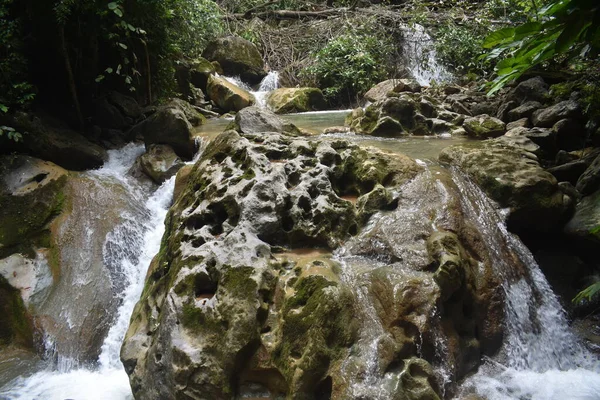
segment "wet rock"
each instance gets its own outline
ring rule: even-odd
[[[0,136],[0,147],[3,153],[18,152],[27,154],[45,160],[53,162],[66,169],[78,171],[97,168],[103,165],[107,158],[106,150],[88,140],[77,132],[64,127],[53,127],[49,121],[45,121],[32,114],[22,113],[16,113],[14,118],[7,124],[24,133],[22,141],[18,143]]]
[[[270,109],[277,114],[295,113],[302,112],[323,110],[326,106],[325,100],[320,89],[314,88],[281,88],[273,91],[268,95],[267,104]]]
[[[585,171],[581,176],[577,182],[576,186],[579,192],[584,196],[592,193],[600,189],[600,155],[595,158],[595,159],[591,164]]]
[[[549,107],[535,111],[532,116],[532,122],[535,127],[551,128],[556,123],[561,120],[570,118],[577,119],[581,117],[581,107],[576,101],[572,100],[566,100]]]
[[[191,160],[196,151],[196,144],[192,132],[192,125],[188,120],[184,111],[179,108],[173,108],[167,107],[160,108],[148,118],[131,129],[130,135],[134,137],[138,136],[142,136],[147,147],[153,144],[162,144],[171,146],[177,155],[185,160]]]
[[[468,118],[463,122],[463,127],[470,137],[481,139],[497,137],[503,135],[505,132],[506,127],[505,123],[498,119],[485,114],[474,117]]]
[[[1,156],[0,164],[0,254],[6,252],[10,247],[18,245],[25,246],[35,241],[42,231],[47,229],[51,221],[61,212],[65,198],[64,187],[67,180],[67,171],[52,163],[25,156]]]
[[[509,111],[507,114],[508,121],[512,122],[524,118],[531,118],[534,112],[543,107],[542,103],[535,101],[528,101],[517,107]]]
[[[472,179],[494,200],[502,207],[509,208],[508,222],[509,228],[518,231],[551,231],[559,227],[568,209],[564,201],[562,192],[558,188],[556,178],[541,168],[535,156],[523,150],[506,145],[504,141],[494,140],[458,146],[454,146],[444,149],[439,156],[440,161],[456,166]]]
[[[259,83],[266,75],[262,57],[256,46],[249,41],[240,37],[232,36],[226,36],[215,40],[208,44],[202,55],[202,57],[211,61],[217,61],[226,75],[231,76],[238,76],[244,81],[253,84]]]
[[[497,112],[497,108],[494,104],[487,102],[478,102],[470,107],[470,111],[471,115],[475,116],[482,115],[495,115]]]
[[[564,231],[569,235],[589,241],[592,243],[600,243],[600,191],[596,191],[595,193],[582,198],[575,208],[575,213],[569,222],[565,226]]]
[[[140,164],[142,171],[156,183],[161,184],[168,179],[177,173],[177,172],[184,164],[169,145],[149,145],[145,154],[140,157]]]
[[[185,117],[192,126],[197,126],[201,125],[206,122],[206,118],[200,113],[188,102],[184,100],[177,98],[173,98],[166,104],[159,108],[161,109],[167,108],[174,109],[184,112]]]
[[[548,159],[553,159],[557,151],[556,142],[556,135],[552,130],[544,128],[515,128],[505,134],[505,136],[511,137],[522,136],[529,139],[540,147],[539,155]]]
[[[173,196],[173,199],[176,201],[187,185],[191,171],[192,171],[193,166],[189,164],[186,164],[182,167],[181,167],[177,173],[176,178]]]
[[[273,395],[292,393],[299,398],[309,398],[317,392],[335,390],[342,384],[339,374],[340,363],[355,340],[356,326],[352,306],[354,298],[347,286],[342,285],[335,262],[313,259],[304,264],[280,258],[274,250],[309,246],[334,248],[347,238],[358,233],[363,225],[356,207],[348,196],[361,198],[382,186],[387,189],[408,181],[422,169],[415,162],[405,157],[367,151],[345,141],[309,141],[297,135],[271,129],[285,125],[276,116],[249,107],[236,115],[235,130],[227,130],[209,144],[187,179],[187,185],[168,214],[162,248],[150,267],[144,292],[134,311],[121,354],[135,396],[146,399],[203,396],[210,398],[227,398],[253,387],[261,388]]]
[[[514,101],[508,101],[500,105],[496,114],[497,118],[503,121],[508,121],[508,112],[513,109],[519,105],[518,102],[513,100]]]
[[[540,156],[543,154],[539,146],[531,140],[525,136],[519,135],[510,135],[506,134],[496,139],[499,142],[505,143],[509,146],[518,148],[523,150],[527,152],[535,154],[536,156]]]
[[[209,97],[217,106],[226,111],[238,111],[244,108],[252,105],[256,103],[254,96],[247,91],[233,84],[222,78],[211,75],[208,80],[207,89],[207,93]]]

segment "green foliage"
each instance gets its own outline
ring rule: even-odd
[[[34,99],[34,89],[32,85],[27,82],[27,61],[22,52],[23,48],[21,22],[19,19],[11,18],[11,10],[15,5],[14,0],[0,0],[0,109],[3,113],[7,112],[9,107],[26,105]]]
[[[580,304],[586,301],[591,301],[600,291],[600,282],[596,282],[578,293],[572,301],[575,304]]]
[[[487,33],[489,33],[489,25],[477,22],[467,25],[458,25],[451,22],[442,26],[436,31],[435,38],[436,51],[441,62],[445,65],[449,67],[455,72],[460,74],[475,73],[479,75],[484,75],[488,73],[491,67],[488,61],[479,58],[485,52],[482,48],[483,41]]]
[[[1,138],[4,134],[10,140],[17,142],[21,141],[22,139],[22,134],[18,132],[13,128],[8,126],[0,126],[0,136]]]
[[[493,82],[489,94],[493,94],[507,83],[516,79],[532,67],[548,61],[559,55],[563,55],[568,59],[573,59],[579,57],[595,57],[600,49],[600,3],[595,0],[553,0],[538,11],[537,20],[528,22],[517,27],[508,27],[495,31],[487,37],[484,43],[484,48],[491,49],[486,59],[493,60],[503,56],[502,60],[497,63],[495,69],[498,76]]]
[[[376,35],[365,26],[358,30],[350,28],[347,33],[339,36],[330,41],[325,47],[313,53],[314,63],[301,72],[301,76],[313,81],[322,89],[326,99],[332,103],[352,102],[358,96],[362,95],[375,84],[387,78],[389,72],[386,68],[389,55],[394,49],[393,45],[387,37]]]

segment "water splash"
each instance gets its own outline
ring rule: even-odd
[[[270,71],[264,79],[259,83],[257,90],[255,90],[248,84],[244,82],[238,77],[228,77],[224,76],[223,78],[229,82],[251,93],[255,97],[257,106],[264,108],[266,107],[266,103],[267,95],[272,91],[279,88],[279,73],[276,71]]]
[[[404,39],[403,52],[407,68],[414,78],[422,85],[429,85],[434,81],[437,83],[447,82],[452,80],[452,76],[437,60],[437,56],[433,39],[426,32],[424,27],[418,24],[416,24],[405,32]]]

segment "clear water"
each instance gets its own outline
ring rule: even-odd
[[[117,277],[112,280],[121,282],[120,302],[115,321],[103,343],[97,367],[86,368],[71,366],[62,367],[54,365],[27,377],[18,378],[0,391],[0,398],[29,400],[33,399],[56,400],[72,399],[107,400],[123,400],[132,398],[128,378],[119,359],[120,347],[129,323],[130,316],[143,288],[146,271],[153,256],[158,252],[162,235],[164,231],[164,218],[171,203],[174,184],[174,177],[166,182],[150,196],[143,196],[143,190],[135,181],[127,176],[127,172],[139,154],[143,153],[143,145],[129,145],[122,149],[111,151],[109,161],[100,169],[87,174],[98,179],[114,179],[131,191],[138,194],[139,204],[145,211],[143,220],[125,218],[123,223],[115,227],[106,240],[104,248],[105,262],[115,264]]]

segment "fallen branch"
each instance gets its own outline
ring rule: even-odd
[[[331,9],[316,11],[306,11],[284,10],[269,10],[256,13],[244,13],[230,14],[231,18],[242,19],[249,19],[256,17],[263,19],[267,17],[272,17],[278,19],[291,19],[314,18],[327,18],[343,14],[348,12],[349,8],[337,8],[335,9]]]

